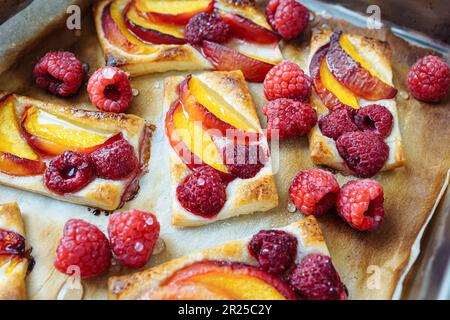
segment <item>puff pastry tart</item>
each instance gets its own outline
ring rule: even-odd
[[[201,225],[243,214],[269,210],[278,205],[278,196],[273,177],[268,144],[262,131],[253,101],[241,71],[223,72],[216,71],[185,77],[170,77],[165,80],[164,99],[166,135],[169,143],[169,157],[172,203],[172,224],[182,227]]]
[[[109,278],[109,298],[122,300],[139,299],[164,300],[279,300],[303,298],[313,298],[346,299],[345,290],[333,266],[323,237],[314,217],[309,217],[281,229],[271,230],[263,230],[250,237],[230,242],[176,259],[135,274]],[[271,252],[276,259],[261,259],[264,249]],[[308,277],[298,276],[300,270],[308,270]],[[326,261],[326,263],[314,263],[313,261]],[[314,268],[308,267],[314,264]]]
[[[366,178],[374,175],[378,172],[403,166],[404,159],[395,98],[397,91],[393,86],[390,60],[391,52],[388,44],[366,37],[323,29],[313,31],[309,61],[309,72],[314,84],[312,103],[319,115],[319,121],[309,134],[310,150],[311,157],[314,163],[331,167],[335,169]]]
[[[26,299],[26,288],[25,279],[27,274],[29,262],[27,255],[27,246],[25,236],[25,229],[19,207],[16,203],[0,205],[0,300],[22,300]]]
[[[150,137],[149,130],[144,120],[132,115],[106,113],[74,109],[10,93],[0,93],[0,178],[0,184],[37,193],[61,200],[107,210],[115,210],[137,193],[140,178],[146,169],[150,154]]]
[[[283,59],[278,45],[279,37],[266,22],[265,15],[257,9],[253,1],[203,0],[178,1],[122,0],[105,0],[98,2],[94,9],[95,23],[99,39],[105,55],[107,64],[117,66],[127,71],[133,76],[156,72],[164,72],[170,70],[192,70],[213,69],[225,71],[242,69],[247,80],[257,82],[262,82],[266,73],[276,64]],[[216,15],[229,26],[227,36],[220,44],[212,40],[189,44],[184,31],[186,25],[193,16],[202,12]]]

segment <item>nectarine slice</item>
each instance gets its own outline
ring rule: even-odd
[[[221,19],[228,24],[234,36],[241,39],[251,42],[261,44],[265,44],[278,43],[280,37],[274,32],[257,24],[250,20],[237,14],[227,13],[220,13]]]
[[[166,23],[183,25],[187,24],[191,17],[199,13],[212,11],[213,7],[213,1],[209,0],[202,0],[180,1],[175,0],[157,1],[135,0],[134,4],[137,10],[147,14],[158,21]]]
[[[289,287],[289,286],[276,276],[261,270],[256,267],[240,263],[208,260],[194,263],[177,271],[169,278],[163,284],[169,284],[190,282],[197,283],[222,289],[240,300],[274,300],[297,299],[296,295]]]
[[[224,165],[220,154],[217,147],[212,139],[211,135],[202,128],[202,124],[195,121],[190,120],[187,113],[181,104],[177,104],[175,108],[169,112],[166,123],[167,133],[174,149],[177,150],[181,146],[175,145],[178,141],[183,143],[193,154],[206,164],[224,173],[229,173],[225,165]],[[181,159],[185,159],[184,154]]]
[[[147,300],[232,300],[237,298],[225,291],[215,287],[204,284],[192,282],[186,282],[184,283],[178,283],[170,285],[160,287],[154,290],[152,290],[142,296],[140,299]]]
[[[130,6],[125,14],[125,23],[128,29],[141,40],[147,42],[155,44],[183,44],[187,42],[184,38],[183,27],[179,25],[159,23],[154,21],[148,16],[144,17],[138,12],[134,6]]]
[[[115,136],[114,134],[109,134],[97,132],[92,130],[80,127],[64,119],[60,118],[37,107],[30,107],[25,111],[22,123],[22,127],[29,143],[42,152],[51,155],[58,155],[68,150],[78,152],[89,153],[101,147],[111,138]]]
[[[262,27],[269,30],[273,30],[268,23],[265,15],[254,5],[240,5],[239,3],[233,4],[232,1],[224,0],[216,0],[215,6],[219,11],[219,12],[235,14],[245,18]]]
[[[326,56],[326,60],[328,68],[338,81],[350,90],[356,95],[362,98],[373,101],[384,99],[390,99],[395,97],[397,90],[391,86],[385,83],[376,76],[373,75],[351,56],[341,45],[340,39],[343,32],[334,32],[330,39],[330,44]],[[343,40],[342,42],[352,54],[353,53],[358,60],[363,60],[356,52],[349,41]],[[368,63],[363,62],[367,67]]]
[[[0,102],[0,151],[14,155],[20,158],[36,161],[40,158],[27,143],[22,133],[16,116],[15,105],[15,99],[13,95],[11,95],[2,98]]]
[[[31,160],[18,157],[12,154],[0,151],[0,171],[9,175],[16,176],[31,176],[43,174],[46,168],[46,164],[38,160]]]

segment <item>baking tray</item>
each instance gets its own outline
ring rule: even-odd
[[[2,89],[10,89],[20,93],[85,108],[92,108],[86,94],[80,94],[69,100],[59,99],[35,89],[29,79],[14,76],[16,72],[23,75],[30,70],[38,57],[49,50],[68,48],[75,51],[93,68],[101,66],[104,62],[95,37],[85,35],[94,32],[88,6],[90,1],[63,0],[56,3],[42,0],[34,0],[30,5],[0,27],[0,39],[8,39],[0,42],[0,72],[10,76],[7,81],[1,81]],[[30,297],[37,299],[57,298],[60,290],[70,279],[52,269],[51,264],[55,245],[59,238],[63,223],[76,212],[76,216],[92,222],[104,228],[107,220],[106,216],[95,217],[85,208],[56,201],[8,188],[0,187],[0,202],[18,200],[23,211],[35,252],[40,259],[28,281]],[[281,226],[298,219],[300,215],[287,212],[287,200],[285,186],[288,176],[292,177],[299,168],[310,167],[311,163],[307,161],[295,167],[282,168],[290,172],[283,172],[283,187],[280,206],[275,212],[242,217],[221,222],[203,228],[178,231],[181,237],[173,235],[173,229],[168,222],[167,217],[158,216],[162,221],[162,237],[166,243],[166,250],[152,259],[151,265],[157,264],[174,257],[232,239],[247,235],[261,228]],[[151,75],[133,79],[132,85],[141,92],[130,111],[148,119],[158,122],[161,116],[158,101],[162,90],[160,79],[162,75]],[[151,203],[143,197],[153,198],[164,183],[164,173],[151,171],[143,180],[141,192],[137,199],[127,204],[126,209],[134,206],[144,209],[164,210],[168,202],[167,195],[162,195],[156,203]],[[346,19],[357,25],[356,13],[342,7],[326,4],[316,1],[303,1],[320,16]],[[338,220],[330,216],[320,222],[336,260],[337,268],[343,271],[346,258],[335,251],[338,245],[333,243],[332,237],[339,231],[350,232],[345,226],[333,230]],[[84,15],[82,30],[67,31],[57,28],[64,28],[67,7],[72,4],[79,5]],[[85,298],[106,298],[104,287],[106,276],[96,279],[83,282]],[[298,150],[308,148],[304,140],[287,143],[283,148],[289,155],[287,161],[296,159]],[[408,262],[401,278],[404,278],[419,251],[422,232],[419,232]],[[286,57],[297,61],[297,51],[304,45],[295,42],[285,47]],[[250,88],[259,108],[265,101],[261,94],[261,85],[251,83]],[[418,39],[413,41],[422,45],[428,42],[396,26],[400,36]],[[435,217],[448,217],[448,206],[443,205],[439,206],[437,200]],[[158,149],[165,139],[160,129],[153,138],[153,148]],[[429,298],[410,289],[404,292],[403,298]],[[418,277],[406,278],[406,284],[418,290],[419,284],[413,283]],[[158,156],[153,152],[151,162],[164,161],[163,152]],[[401,281],[393,298],[400,298],[403,286]],[[350,282],[357,282],[351,274],[344,273],[344,279]],[[433,188],[439,191],[444,181],[440,179]],[[434,50],[445,52],[442,48],[429,41]],[[111,272],[115,274],[130,271],[117,268]],[[45,13],[36,18],[32,16],[36,10]],[[386,298],[386,296],[374,293],[371,298]],[[433,198],[433,202],[444,194],[442,190]],[[33,230],[33,224],[44,226],[38,230]],[[439,290],[442,298],[445,288]],[[169,72],[163,76],[180,73]],[[77,42],[84,42],[83,46],[78,46]],[[34,30],[33,36],[30,36],[30,29]],[[280,176],[276,180],[280,186]],[[433,252],[427,248],[426,253]],[[24,25],[25,19],[28,31]],[[183,238],[185,243],[179,243]],[[420,280],[420,285],[426,283]]]

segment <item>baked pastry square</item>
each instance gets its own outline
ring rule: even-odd
[[[169,162],[171,185],[172,211],[172,224],[180,227],[197,226],[211,223],[215,221],[258,211],[266,211],[278,205],[278,196],[273,176],[268,144],[260,125],[255,106],[241,71],[230,72],[209,72],[185,77],[170,77],[165,80],[164,89],[164,102],[166,134],[169,146]],[[184,192],[185,201],[194,202],[195,192],[191,192],[188,185],[193,181],[186,182],[206,166],[217,173],[215,180],[222,180],[226,194],[224,203],[207,212],[202,208],[196,208],[180,202],[180,193]],[[210,202],[220,201],[215,190],[206,196]],[[215,183],[222,185],[222,181],[211,181]]]
[[[271,28],[267,22],[264,15],[252,1],[234,2],[223,0],[158,1],[138,0],[104,0],[98,2],[94,8],[94,16],[98,37],[105,55],[107,65],[117,66],[127,71],[133,76],[138,76],[143,74],[173,70],[202,70],[206,69],[227,70],[243,70],[246,79],[250,81],[262,82],[265,75],[271,67],[283,59],[278,45],[280,38]],[[231,30],[226,41],[220,44],[212,41],[206,41],[190,45],[185,37],[184,28],[190,18],[201,12],[210,13],[220,16],[223,21],[229,25]]]
[[[367,174],[355,172],[355,167],[359,166],[357,159],[344,160],[336,145],[337,136],[326,136],[320,126],[322,118],[342,108],[347,108],[352,113],[351,117],[371,105],[377,105],[385,107],[391,115],[392,121],[391,129],[382,137],[389,150],[386,159],[377,172],[393,169],[403,166],[405,160],[403,150],[395,98],[397,91],[394,87],[392,80],[393,76],[390,62],[391,52],[388,44],[371,38],[339,32],[334,32],[328,29],[318,29],[313,31],[308,62],[309,71],[314,83],[314,88],[311,100],[319,115],[319,122],[311,131],[309,135],[310,153],[313,162],[320,165],[325,165],[349,174],[361,175],[367,177],[374,174],[373,170]],[[370,115],[363,118],[363,129],[358,125],[360,130],[377,132],[378,128],[374,117]],[[351,131],[347,124],[346,131]]]
[[[27,298],[26,291],[26,285],[25,280],[28,270],[29,260],[26,255],[28,250],[25,238],[26,238],[24,224],[19,207],[16,202],[0,205],[0,300],[24,300]]]
[[[133,115],[107,113],[75,109],[10,93],[0,93],[0,134],[3,138],[0,142],[0,184],[44,195],[60,200],[107,210],[115,210],[137,193],[141,176],[145,173],[150,155],[150,132],[145,120]],[[127,164],[126,168],[110,163],[108,169],[99,170],[106,162],[101,163],[97,169],[91,160],[94,153],[100,158],[106,159],[115,151],[121,148],[128,150]],[[68,156],[66,151],[75,156]],[[76,162],[83,158],[83,162]]]
[[[110,299],[119,300],[144,299],[160,300],[194,299],[199,300],[216,299],[249,299],[256,300],[297,299],[296,295],[282,278],[264,271],[264,268],[258,268],[258,260],[249,249],[252,237],[248,237],[243,239],[230,242],[185,256],[134,274],[109,278],[108,282]],[[302,262],[307,256],[316,254],[330,256],[320,229],[314,217],[310,216],[302,220],[280,229],[261,232],[257,234],[267,233],[281,235],[290,239],[294,238],[297,247],[293,246],[294,254],[289,264],[297,264]]]

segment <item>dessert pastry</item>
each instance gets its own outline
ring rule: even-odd
[[[162,72],[170,70],[184,70],[213,69],[226,71],[241,69],[248,81],[262,82],[265,75],[271,67],[281,61],[282,57],[278,44],[279,38],[266,21],[265,15],[256,8],[255,4],[249,1],[205,0],[188,1],[104,0],[95,5],[94,14],[97,33],[106,58],[107,65],[117,66],[135,76],[156,72]],[[186,37],[185,28],[191,18],[201,13],[219,16],[219,23],[225,22],[227,31],[214,39],[207,34],[201,39],[192,39]],[[198,35],[208,32],[198,23],[199,32],[193,32]],[[188,40],[194,43],[189,44]]]
[[[27,246],[25,236],[25,229],[19,207],[16,203],[11,203],[0,205],[0,300],[22,300],[26,299],[26,287],[25,280],[27,273],[29,264],[29,260],[27,256]]]
[[[306,299],[347,299],[345,288],[333,266],[329,257],[329,253],[318,225],[314,217],[308,217],[281,229],[260,231],[252,237],[230,242],[176,259],[138,273],[110,278],[108,283],[110,298],[123,300],[140,299],[163,300],[175,300],[179,299],[206,300],[210,299],[219,300],[245,299],[258,300],[280,300],[301,298]],[[308,277],[301,276],[301,271],[308,271]]]
[[[374,175],[380,171],[388,170],[402,166],[405,160],[404,158],[395,99],[397,91],[393,86],[390,59],[391,52],[387,44],[370,38],[322,29],[313,31],[309,61],[309,70],[314,86],[311,102],[319,114],[318,124],[312,129],[309,135],[311,157],[314,163],[327,166],[366,178]]]
[[[138,190],[140,178],[146,169],[150,154],[150,134],[144,119],[131,115],[106,113],[74,109],[10,93],[0,93],[0,133],[2,137],[0,144],[0,184],[37,193],[61,200],[107,210],[115,210],[135,195]]]
[[[165,80],[164,101],[166,134],[169,144],[169,158],[172,204],[172,224],[182,227],[201,225],[243,214],[248,214],[257,211],[266,211],[278,205],[278,196],[273,177],[268,144],[262,131],[253,101],[241,71],[230,72],[209,72],[185,77],[170,77]]]

